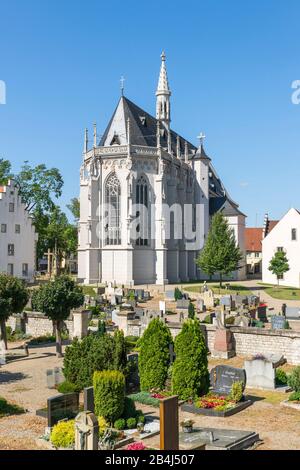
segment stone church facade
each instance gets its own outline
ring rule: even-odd
[[[93,147],[89,149],[87,129],[85,133],[84,153],[80,176],[80,208],[78,266],[78,278],[85,283],[108,282],[112,281],[126,285],[175,283],[206,278],[195,265],[195,260],[203,246],[208,232],[211,216],[217,211],[222,211],[233,229],[240,248],[244,252],[245,215],[240,212],[237,205],[229,196],[204,149],[202,135],[198,148],[171,129],[170,93],[165,62],[165,56],[163,52],[158,85],[156,93],[156,114],[155,118],[137,106],[122,94],[116,109],[100,141],[97,140],[97,129],[94,125]],[[245,277],[245,269],[243,265],[233,277],[241,279]]]

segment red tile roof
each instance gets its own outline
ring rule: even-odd
[[[246,251],[255,252],[261,252],[262,250],[262,246],[261,242],[263,237],[263,228],[257,227],[253,228],[245,228],[245,247]],[[277,220],[268,220],[267,227],[266,226],[267,232],[265,236],[269,234],[279,221]]]
[[[245,247],[246,251],[255,252],[261,252],[262,250],[261,240],[262,240],[263,229],[261,228],[246,228],[245,231]]]

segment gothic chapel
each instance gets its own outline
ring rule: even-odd
[[[80,175],[80,209],[78,263],[78,279],[87,284],[111,282],[127,285],[176,283],[206,278],[195,265],[195,260],[205,241],[212,215],[217,211],[222,211],[234,231],[237,242],[244,253],[244,238],[245,216],[228,194],[203,148],[203,135],[200,136],[200,144],[198,148],[171,129],[170,92],[166,68],[166,58],[163,52],[156,96],[156,119],[122,95],[111,119],[100,141],[97,140],[97,131],[95,125],[93,147],[89,149],[87,129],[85,133],[84,152]],[[243,267],[231,276],[236,279],[243,279],[246,275]],[[182,209],[180,217],[171,210],[174,205]],[[185,220],[192,222],[187,234]],[[138,203],[145,211],[135,210]]]

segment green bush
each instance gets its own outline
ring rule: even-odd
[[[124,411],[125,391],[125,375],[118,371],[109,371],[98,371],[94,372],[93,380],[94,392],[95,414],[98,416],[102,416],[112,423],[116,420],[121,417]]]
[[[70,420],[68,421],[62,421],[56,424],[53,428],[50,436],[50,440],[56,448],[69,448],[73,446],[75,442],[75,420]]]
[[[130,398],[135,402],[142,404],[151,406],[155,407],[159,407],[159,403],[160,403],[159,399],[154,398],[147,392],[144,391],[133,394],[132,394],[128,397]]]
[[[289,376],[288,375],[287,384],[296,392],[300,392],[300,366],[298,366],[294,368]]]
[[[136,427],[136,423],[137,425],[136,419],[132,417],[132,418],[127,419],[127,420],[126,424],[128,429],[135,429]]]
[[[228,316],[230,317],[226,317],[225,320],[225,324],[228,325],[234,325],[235,317],[233,316]]]
[[[287,381],[288,379],[287,375],[283,369],[279,368],[277,368],[275,373],[275,377],[276,385],[287,385]]]
[[[183,298],[183,294],[182,293],[178,287],[176,287],[174,291],[174,297],[175,301],[180,300]]]
[[[200,328],[200,324],[198,320],[192,320],[188,319],[183,325],[182,331],[178,334],[175,340],[175,350],[176,358],[173,364],[172,383],[172,392],[179,395],[181,399],[195,398],[208,392],[209,384],[208,362],[207,357],[208,352],[202,332]]]
[[[65,381],[61,383],[57,386],[57,390],[61,393],[65,394],[66,393],[78,392],[79,391],[76,385],[66,380],[67,381]]]
[[[240,402],[243,396],[243,382],[241,381],[237,381],[232,384],[231,390],[229,395],[229,399],[230,399],[237,403]]]
[[[118,430],[124,430],[126,426],[126,422],[125,419],[119,418],[121,419],[116,420],[114,423],[114,428]]]
[[[169,346],[173,341],[169,328],[158,318],[154,318],[149,324],[143,335],[139,340],[138,345],[140,349],[139,360],[139,370],[141,390],[148,391],[153,388],[163,389],[166,382],[170,360]]]
[[[211,315],[206,315],[204,319],[203,319],[201,323],[212,324],[212,319]]]
[[[76,385],[77,389],[81,390],[85,387],[91,386],[93,381],[93,374],[95,371],[108,370],[119,370],[124,373],[127,373],[127,362],[125,341],[123,335],[119,333],[113,336],[106,333],[99,335],[90,335],[84,338],[80,342],[76,337],[73,341],[71,345],[66,348],[64,359],[64,368],[63,370],[66,380]]]
[[[195,308],[193,303],[191,302],[189,303],[188,312],[188,318],[193,319],[195,318]]]
[[[300,401],[300,392],[295,392],[291,393],[288,399],[288,401]]]
[[[136,409],[135,402],[129,397],[125,397],[124,402],[124,408],[123,412],[122,417],[127,420],[128,418],[135,417],[137,412]]]
[[[144,414],[141,412],[137,414],[137,419],[136,417],[137,423],[137,424],[140,423],[145,424],[145,420],[146,422]]]

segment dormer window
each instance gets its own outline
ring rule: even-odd
[[[112,139],[110,144],[111,146],[114,145],[120,145],[120,140],[118,134],[115,133]]]
[[[145,116],[139,116],[139,118],[141,122],[144,127],[147,127],[147,121]]]

